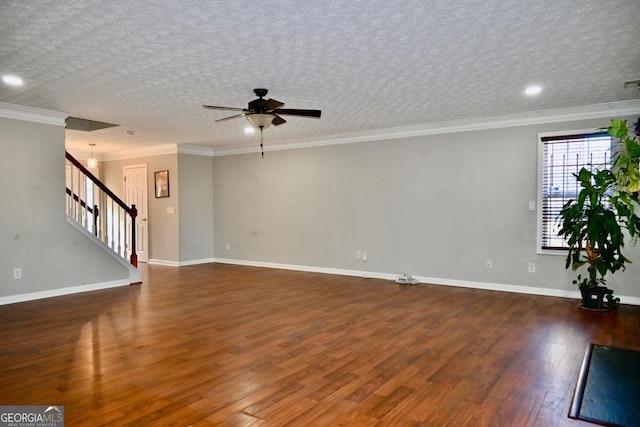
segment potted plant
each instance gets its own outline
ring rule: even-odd
[[[614,119],[608,131],[617,141],[612,169],[592,170],[583,168],[575,175],[581,188],[576,200],[569,200],[563,207],[560,213],[561,228],[558,234],[567,240],[568,250],[565,267],[575,271],[586,265],[587,275],[583,278],[580,273],[573,282],[580,288],[583,299],[583,307],[601,309],[605,305],[612,309],[616,308],[620,300],[613,295],[613,291],[607,288],[605,276],[625,269],[626,264],[631,262],[622,252],[626,241],[630,238],[635,243],[640,233],[640,219],[634,211],[639,201],[640,179],[639,161],[640,157],[640,144],[635,137],[630,135],[625,121]]]

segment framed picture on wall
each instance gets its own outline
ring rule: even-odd
[[[169,197],[169,173],[168,169],[163,171],[158,171],[154,172],[155,190],[155,197],[160,198]]]

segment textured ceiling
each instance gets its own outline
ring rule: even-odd
[[[623,87],[623,82],[640,78],[640,0],[410,0],[398,1],[306,0],[284,1],[108,0],[2,0],[0,7],[0,74],[14,73],[23,77],[25,84],[17,89],[0,84],[0,102],[29,106],[64,112],[72,116],[118,124],[122,126],[93,132],[67,131],[67,147],[80,150],[95,142],[97,154],[161,144],[196,143],[217,148],[255,144],[257,135],[245,135],[246,119],[213,122],[234,113],[201,109],[202,104],[243,107],[255,97],[251,89],[262,86],[270,90],[268,96],[286,103],[287,108],[322,109],[321,120],[287,117],[288,123],[265,131],[265,142],[302,141],[362,131],[605,103],[640,98],[640,91]],[[539,97],[529,99],[521,94],[530,83],[540,83],[545,89]]]

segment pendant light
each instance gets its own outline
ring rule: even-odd
[[[94,156],[93,146],[94,148],[96,144],[89,144],[91,147],[91,156],[87,161],[88,168],[93,169],[95,169],[96,168],[98,164],[98,161]]]

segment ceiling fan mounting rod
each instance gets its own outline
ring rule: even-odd
[[[268,91],[268,89],[262,88],[256,88],[255,87],[254,92],[259,98],[262,98],[267,95]]]

